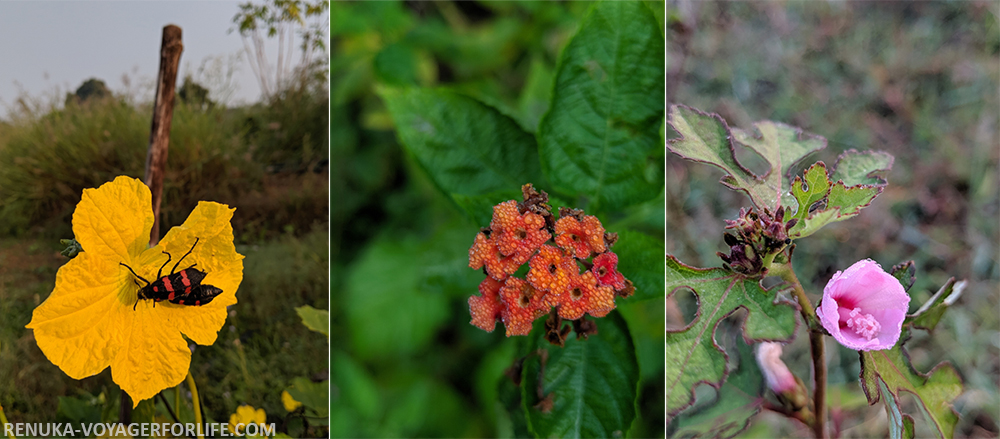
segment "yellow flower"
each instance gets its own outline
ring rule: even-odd
[[[282,392],[281,399],[285,409],[289,412],[293,412],[298,408],[302,406],[302,403],[296,400],[291,396],[287,390]]]
[[[172,228],[156,246],[148,248],[153,219],[150,190],[140,180],[122,176],[95,189],[85,189],[73,215],[73,232],[83,251],[58,270],[54,291],[35,311],[27,328],[33,329],[37,344],[49,360],[75,380],[98,374],[110,365],[113,381],[132,397],[134,406],[164,389],[176,386],[185,378],[190,366],[191,352],[182,334],[200,345],[212,345],[227,316],[226,307],[237,302],[235,294],[242,280],[243,256],[236,253],[230,220],[235,209],[213,202],[200,202],[182,226]],[[215,286],[223,291],[209,303],[199,306],[176,305],[167,301],[139,300],[135,277],[122,263],[150,282],[155,282],[159,270],[170,254],[175,262],[191,249],[197,238],[197,245],[183,261],[184,269],[197,263],[197,269],[207,273],[201,284]],[[163,268],[166,276],[173,265]]]
[[[266,421],[266,412],[262,409],[255,409],[251,406],[247,405],[242,405],[237,408],[236,413],[231,415],[228,426],[230,431],[235,435],[246,435],[246,426],[249,424],[264,424]],[[237,425],[242,424],[242,425],[237,432]]]

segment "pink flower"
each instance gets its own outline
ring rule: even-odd
[[[798,385],[795,377],[780,358],[782,353],[782,344],[774,342],[763,342],[758,345],[756,355],[757,362],[769,388],[777,394],[781,394],[795,390]]]
[[[823,299],[816,311],[822,325],[838,342],[851,349],[867,351],[889,349],[895,345],[901,333],[901,326],[907,312],[910,299],[898,280],[887,273],[875,262],[866,258],[856,263],[844,271],[835,273],[824,289]]]

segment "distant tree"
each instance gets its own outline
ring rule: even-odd
[[[189,75],[184,78],[182,85],[178,91],[178,95],[183,104],[205,110],[213,108],[216,103],[209,98],[209,90],[196,82]]]
[[[71,94],[67,93],[66,102],[67,105],[73,102],[79,104],[92,99],[99,100],[113,96],[110,90],[102,80],[95,78],[90,78],[82,83],[82,85],[76,90],[75,94]]]
[[[329,23],[329,0],[315,0],[311,2],[299,0],[264,0],[260,5],[249,2],[240,5],[240,12],[233,17],[234,28],[229,31],[238,30],[243,39],[250,66],[259,82],[264,99],[268,99],[285,87],[295,71],[303,75],[312,67],[325,64],[327,54],[325,39]],[[265,52],[265,38],[278,38],[278,50],[276,64],[272,67]],[[296,65],[292,60],[295,44],[298,39],[301,57]]]

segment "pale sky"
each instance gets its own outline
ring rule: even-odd
[[[178,85],[188,73],[213,92],[213,98],[229,105],[257,101],[261,90],[242,52],[244,45],[238,32],[229,33],[232,19],[239,9],[236,1],[0,1],[0,117],[7,115],[9,106],[18,98],[21,90],[33,97],[59,96],[58,101],[68,92],[73,92],[86,80],[93,77],[103,80],[113,92],[129,92],[141,99],[151,99],[159,64],[159,52],[163,27],[169,23],[182,27],[184,48],[180,61]],[[272,62],[277,57],[277,42],[265,49]],[[204,63],[210,71],[214,59],[217,73],[198,73]],[[226,70],[235,71],[228,87],[224,86]],[[127,88],[121,78],[127,74],[132,84]]]

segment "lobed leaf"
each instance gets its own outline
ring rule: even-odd
[[[529,350],[540,354],[530,356],[525,360],[521,385],[523,406],[530,431],[538,437],[624,437],[636,415],[636,402],[639,373],[632,337],[625,322],[617,311],[603,318],[596,320],[598,332],[586,339],[578,339],[571,333],[563,347],[552,345],[545,340],[543,331],[536,331]]]
[[[666,270],[666,282],[667,298],[683,288],[692,291],[698,299],[698,311],[693,321],[686,327],[680,330],[668,330],[666,336],[666,358],[671,359],[666,366],[666,408],[668,416],[672,416],[694,403],[694,387],[700,383],[706,383],[718,389],[726,378],[727,372],[726,368],[727,354],[715,340],[715,330],[721,321],[742,307],[748,312],[742,326],[743,338],[748,341],[787,341],[792,339],[798,324],[797,316],[798,305],[777,298],[777,286],[769,290],[762,287],[759,280],[751,279],[721,268],[703,269],[689,267],[679,261],[671,255],[667,255]]]
[[[792,195],[795,199],[798,207],[794,214],[788,209],[785,220],[795,218],[802,222],[807,219],[811,207],[826,198],[830,191],[830,183],[824,162],[817,162],[805,171],[802,177],[796,176],[791,187]]]
[[[831,181],[843,181],[846,186],[869,185],[886,185],[885,175],[894,162],[894,157],[886,152],[878,151],[869,151],[861,152],[851,149],[841,154],[838,158],[831,176]]]
[[[912,315],[908,315],[904,321],[904,325],[911,324],[916,328],[924,329],[928,331],[933,330],[948,307],[958,300],[967,284],[965,280],[957,282],[953,276],[926,302]]]
[[[899,342],[891,349],[876,351],[860,351],[861,371],[860,378],[863,389],[871,406],[884,398],[887,404],[898,406],[900,390],[911,394],[924,411],[926,419],[932,426],[938,437],[951,438],[959,418],[950,404],[962,393],[962,381],[955,369],[948,363],[942,363],[933,368],[928,374],[923,374],[915,370],[903,345],[910,337],[909,326],[904,326]],[[884,382],[886,392],[881,391],[879,387]]]
[[[889,435],[890,439],[913,439],[914,435],[914,420],[910,415],[902,413],[900,408],[895,398],[884,398],[887,415],[889,422]],[[884,380],[878,379],[878,387],[881,394],[885,395],[890,393]]]
[[[617,209],[655,197],[663,184],[663,151],[659,133],[663,116],[664,39],[652,12],[640,2],[602,2],[594,6],[560,56],[550,106],[540,123],[537,135],[543,170],[556,191],[569,196],[586,198],[605,211]]]
[[[671,107],[668,123],[681,135],[667,142],[668,149],[684,158],[717,166],[726,172],[720,182],[729,188],[745,192],[758,209],[786,207],[784,221],[797,220],[787,234],[794,239],[808,236],[828,224],[855,216],[881,192],[886,184],[884,177],[893,164],[893,156],[879,151],[860,152],[851,149],[841,154],[831,175],[821,161],[808,168],[802,176],[790,177],[794,167],[807,156],[826,147],[826,141],[823,137],[804,133],[797,128],[770,121],[757,122],[753,133],[729,126],[721,117],[681,105],[675,105]],[[768,163],[769,169],[764,175],[757,175],[740,163],[735,154],[736,145],[743,145],[757,153]]]
[[[826,140],[822,137],[804,133],[797,128],[774,122],[766,121],[758,122],[753,133],[730,127],[720,116],[701,112],[695,109],[675,104],[671,109],[668,123],[682,136],[669,140],[667,144],[671,151],[685,158],[714,165],[728,173],[720,181],[731,189],[744,191],[758,208],[769,208],[773,210],[784,203],[795,202],[785,195],[789,192],[788,183],[793,166],[810,154],[826,147]],[[736,141],[750,148],[765,158],[770,168],[762,177],[755,174],[740,163],[735,156]]]
[[[759,412],[764,401],[764,379],[755,360],[752,347],[741,340],[734,340],[739,359],[737,368],[730,374],[725,382],[719,388],[713,404],[703,406],[690,413],[686,412],[671,421],[669,437],[734,437],[748,426],[751,418]]]

